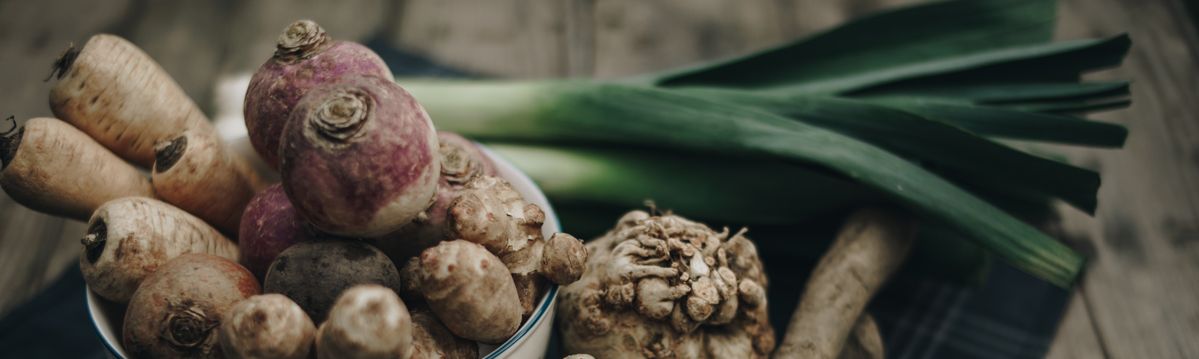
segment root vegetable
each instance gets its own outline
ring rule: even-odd
[[[521,322],[522,309],[512,277],[498,257],[477,244],[461,240],[455,240],[441,243],[422,252],[420,256],[412,259],[406,264],[403,273],[405,286],[419,293],[439,319],[456,335],[468,339],[486,343],[500,343],[515,333]]]
[[[398,232],[387,236],[376,241],[377,246],[397,262],[405,260],[418,254],[425,249],[445,240],[450,240],[450,230],[447,223],[447,213],[450,206],[465,188],[466,183],[480,176],[494,176],[498,174],[494,164],[475,143],[454,133],[438,131],[440,171],[437,190],[433,203],[423,213],[410,223],[401,228]]]
[[[160,267],[175,258],[188,253],[204,253],[236,261],[238,251],[236,245],[200,219],[161,201],[139,197],[127,197],[108,202],[100,206],[89,221],[88,232],[82,239],[83,246],[79,261],[83,276],[91,289],[103,298],[120,303],[128,302],[141,282]]]
[[[767,283],[755,247],[742,233],[716,232],[701,224],[673,215],[651,215],[642,211],[633,211],[622,217],[615,227],[602,237],[588,243],[587,270],[581,279],[563,288],[558,308],[562,318],[559,322],[565,351],[590,354],[602,358],[675,357],[704,358],[764,358],[774,348],[774,335],[768,321],[765,287]]]
[[[390,79],[394,77],[382,59],[369,49],[357,43],[332,40],[318,24],[309,20],[299,20],[289,25],[278,38],[274,55],[263,64],[251,78],[244,106],[244,117],[251,144],[271,168],[278,169],[281,161],[279,153],[281,137],[290,114],[298,102],[310,89],[334,82],[347,75],[364,75]]]
[[[863,314],[857,321],[854,326],[851,334],[843,349],[837,359],[881,359],[885,358],[884,351],[884,346],[876,323],[871,315],[867,314]]]
[[[413,331],[412,354],[410,359],[472,359],[479,358],[478,347],[476,343],[456,336],[438,320],[436,316],[426,308],[415,308],[409,306],[413,322]]]
[[[840,354],[865,306],[879,288],[901,264],[909,251],[914,238],[915,227],[908,217],[890,210],[867,208],[853,213],[843,226],[832,246],[815,267],[798,306],[793,314],[782,343],[772,358],[835,358]]]
[[[221,323],[219,333],[220,344],[225,357],[233,359],[271,358],[286,359],[302,359],[307,358],[313,345],[316,331],[314,324],[298,305],[283,295],[275,294],[266,294],[251,297],[236,304],[226,312]]]
[[[261,191],[248,203],[242,216],[238,244],[240,251],[239,263],[246,267],[260,279],[264,279],[270,265],[280,253],[296,243],[316,239],[317,235],[311,231],[297,213],[284,192],[280,184],[274,184]]]
[[[324,359],[351,358],[358,359],[381,358],[379,359],[407,358],[411,356],[413,340],[413,321],[405,305],[392,289],[376,285],[357,285],[342,293],[330,311],[328,320],[322,323],[317,333],[317,358]]]
[[[265,277],[264,291],[270,293],[280,293],[295,301],[316,322],[323,322],[335,301],[344,290],[358,284],[379,284],[396,290],[400,289],[399,274],[397,269],[390,259],[377,249],[360,241],[348,240],[321,240],[317,241],[298,243],[283,251],[270,266]]]
[[[124,320],[123,333],[124,348],[133,358],[219,358],[222,354],[217,333],[223,317],[236,303],[259,293],[258,283],[248,271],[234,262],[220,257],[194,253],[180,256],[170,261],[148,277],[137,290],[129,304]]]
[[[548,255],[541,228],[545,220],[544,212],[535,204],[526,202],[508,182],[498,177],[480,176],[469,181],[449,208],[448,219],[451,237],[462,239],[482,245],[501,259],[512,275],[520,295],[523,312],[526,317],[532,313],[545,288],[544,279],[549,279],[558,284],[567,284],[579,278],[586,262],[586,251],[581,242],[567,234],[559,233],[551,236],[552,246]]]
[[[82,132],[68,124],[54,118],[35,118],[27,121],[23,127],[17,128],[14,120],[12,130],[0,134],[0,187],[17,202],[38,211],[85,221],[101,204],[117,198],[135,196],[155,198],[154,190],[147,178],[140,171],[116,156]]]
[[[356,237],[379,237],[396,231],[413,220],[433,202],[440,168],[437,157],[438,141],[430,118],[409,94],[389,79],[371,77],[351,76],[336,83],[310,90],[293,111],[283,137],[281,174],[284,188],[301,215],[319,229],[334,234]]]
[[[58,82],[54,84],[49,96],[51,109],[57,117],[75,126],[121,157],[148,169],[155,159],[154,146],[157,142],[171,138],[185,130],[191,130],[215,137],[215,129],[193,101],[165,71],[139,48],[122,38],[107,34],[99,34],[91,37],[81,50],[69,49],[56,64]]]
[[[183,134],[156,144],[156,158],[152,173],[152,183],[158,195],[166,201],[203,219],[226,234],[237,235],[243,210],[254,195],[256,185],[263,181],[249,168],[239,168],[246,163],[239,160],[214,137],[186,130]]]

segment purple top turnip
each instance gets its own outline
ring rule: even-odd
[[[256,194],[246,207],[241,221],[238,244],[240,251],[239,262],[252,272],[259,280],[263,279],[272,261],[283,251],[297,242],[309,240],[316,237],[295,210],[280,184],[274,184]]]
[[[281,175],[284,189],[299,213],[315,227],[325,232],[342,236],[376,238],[396,231],[415,218],[433,202],[440,170],[437,135],[429,116],[409,93],[389,79],[375,77],[349,76],[336,83],[312,89],[294,109],[283,136]]]
[[[274,55],[264,63],[252,77],[244,103],[244,117],[251,143],[255,149],[272,168],[278,168],[281,160],[279,156],[280,137],[291,111],[308,90],[332,82],[349,75],[368,75],[391,79],[393,75],[380,57],[365,46],[353,42],[332,40],[318,24],[309,20],[299,20],[289,25],[279,37]]]

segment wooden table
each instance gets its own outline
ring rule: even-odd
[[[735,54],[774,44],[836,24],[858,14],[916,0],[489,0],[467,1],[419,0],[360,0],[329,3],[307,0],[157,2],[117,0],[0,1],[0,111],[22,119],[51,115],[46,105],[49,86],[42,82],[54,58],[71,40],[81,44],[91,33],[113,32],[131,39],[158,60],[210,114],[213,109],[213,80],[221,75],[250,71],[268,57],[276,34],[289,21],[303,17],[314,18],[339,38],[380,38],[451,65],[504,77],[614,77]],[[1059,236],[1092,257],[1090,269],[1074,297],[1049,356],[1055,358],[1199,358],[1199,187],[1199,85],[1196,29],[1182,0],[1061,0],[1059,34],[1061,38],[1097,37],[1130,31],[1135,47],[1123,67],[1093,77],[1133,79],[1133,107],[1100,115],[1095,118],[1129,125],[1131,134],[1124,150],[1066,149],[1075,162],[1100,170],[1105,178],[1096,219],[1063,208]],[[31,296],[76,260],[84,225],[35,213],[0,195],[0,294],[0,314]]]

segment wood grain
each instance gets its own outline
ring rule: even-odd
[[[0,109],[21,118],[48,115],[43,70],[69,40],[81,44],[92,32],[109,31],[129,37],[158,60],[205,109],[209,109],[213,79],[220,75],[254,70],[267,56],[281,26],[301,16],[316,19],[338,38],[363,39],[381,36],[397,46],[430,56],[440,62],[500,77],[593,76],[611,78],[742,53],[826,28],[867,11],[917,2],[921,0],[747,0],[743,1],[695,0],[651,1],[617,0],[362,0],[332,4],[313,0],[240,2],[228,0],[183,3],[122,0],[84,1],[55,0],[36,2],[0,1],[0,82],[7,85]],[[1130,109],[1093,116],[1098,119],[1126,124],[1133,130],[1124,151],[1062,148],[1075,161],[1102,171],[1105,181],[1100,193],[1100,210],[1094,219],[1062,206],[1061,237],[1092,255],[1090,270],[1070,306],[1049,356],[1053,358],[1199,358],[1199,285],[1199,136],[1199,66],[1199,41],[1182,0],[1061,0],[1059,38],[1081,38],[1131,32],[1135,47],[1124,67],[1091,76],[1097,79],[1133,79],[1134,105]],[[6,197],[0,197],[0,274],[0,306],[0,314],[31,295],[76,259],[82,224],[54,219],[21,208]]]

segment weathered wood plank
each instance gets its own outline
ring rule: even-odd
[[[1133,106],[1127,110],[1101,114],[1093,117],[1127,124],[1132,132],[1123,151],[1069,151],[1074,159],[1101,169],[1105,182],[1100,191],[1100,209],[1094,219],[1067,210],[1062,224],[1076,238],[1088,238],[1095,251],[1090,269],[1080,289],[1104,350],[1112,358],[1199,358],[1199,343],[1193,340],[1199,330],[1199,287],[1194,284],[1199,275],[1199,165],[1199,104],[1193,100],[1199,96],[1199,72],[1195,61],[1196,45],[1194,30],[1178,1],[1065,0],[1062,5],[1059,35],[1064,38],[1109,35],[1129,31],[1135,44],[1126,64],[1116,70],[1098,74],[1094,77],[1133,79]],[[1070,341],[1059,343],[1055,351],[1078,352],[1085,349]]]

